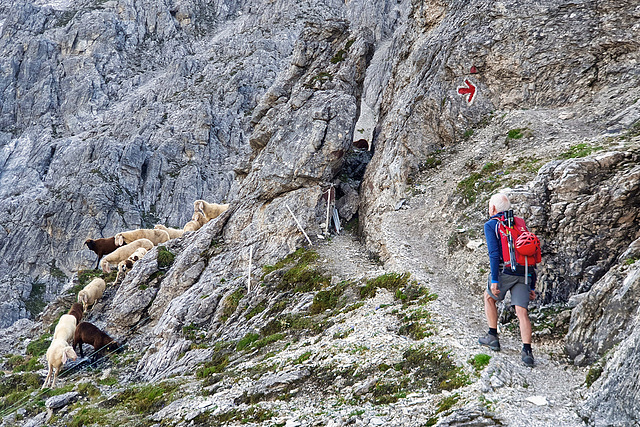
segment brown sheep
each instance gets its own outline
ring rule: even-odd
[[[80,303],[75,302],[77,303],[73,303],[72,307],[70,309],[67,314],[72,315],[77,318],[77,323],[80,323],[83,315],[83,305]]]
[[[80,357],[84,357],[82,345],[84,343],[92,345],[95,351],[104,354],[105,349],[110,352],[118,351],[120,347],[118,343],[94,325],[87,322],[81,322],[76,328],[74,338],[73,350],[79,345],[79,351]]]
[[[105,255],[109,254],[116,250],[120,246],[115,243],[115,236],[112,237],[95,239],[87,239],[85,242],[88,248],[98,255],[97,263],[95,269],[99,268],[101,258]]]

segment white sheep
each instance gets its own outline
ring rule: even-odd
[[[141,247],[136,249],[133,254],[129,256],[126,260],[121,261],[118,265],[118,273],[116,279],[116,283],[119,282],[121,276],[124,276],[127,271],[133,269],[133,264],[145,256],[148,251],[145,248]]]
[[[53,336],[53,339],[61,339],[65,341],[65,342],[69,342],[73,340],[74,335],[77,323],[77,318],[73,315],[65,314],[62,315],[55,328]]]
[[[86,312],[88,306],[95,304],[96,301],[101,298],[103,294],[106,287],[106,283],[103,279],[99,278],[95,278],[79,292],[77,298],[78,302],[83,304],[84,311]]]
[[[185,224],[184,229],[183,227],[184,232],[191,231],[196,231],[200,229],[207,221],[203,214],[197,212],[192,215],[192,220]]]
[[[167,227],[161,224],[158,224],[153,228],[165,231],[169,234],[170,239],[180,238],[184,234],[184,230]]]
[[[46,357],[48,364],[48,374],[42,387],[43,390],[50,381],[52,373],[55,370],[52,380],[51,388],[54,388],[57,377],[63,365],[70,359],[75,361],[78,357],[72,347],[64,339],[56,339],[54,338],[46,353]]]
[[[138,229],[134,230],[128,231],[118,233],[114,236],[116,245],[120,246],[131,243],[136,240],[141,239],[148,239],[155,245],[165,242],[169,240],[169,234],[165,230],[155,229]]]
[[[110,264],[116,265],[125,260],[135,252],[135,250],[142,247],[148,250],[153,249],[154,245],[152,241],[143,238],[134,241],[124,246],[120,247],[113,252],[105,256],[100,263],[103,272],[108,273],[110,272]]]
[[[196,200],[194,203],[194,213],[202,212],[207,222],[217,217],[229,208],[230,204],[223,204],[209,203],[203,200]]]

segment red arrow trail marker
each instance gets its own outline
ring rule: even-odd
[[[474,99],[475,99],[476,90],[476,86],[471,83],[468,79],[465,79],[464,82],[466,86],[461,86],[457,88],[457,93],[464,96],[464,95],[468,95],[467,98],[467,102],[470,106],[472,104]]]

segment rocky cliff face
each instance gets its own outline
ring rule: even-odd
[[[193,199],[231,202],[230,210],[201,229],[165,245],[177,257],[170,266],[159,261],[160,248],[149,253],[121,284],[112,286],[87,318],[128,343],[128,359],[114,362],[113,373],[127,386],[181,376],[180,400],[168,405],[156,421],[219,423],[240,406],[245,417],[257,401],[291,415],[305,402],[307,417],[322,410],[322,398],[347,404],[339,417],[322,417],[323,425],[357,422],[361,405],[370,424],[385,423],[375,409],[401,398],[402,412],[386,406],[390,425],[505,423],[524,406],[498,408],[504,418],[496,420],[487,401],[520,400],[535,376],[496,356],[482,379],[481,393],[473,385],[448,396],[451,384],[461,380],[454,364],[439,384],[438,371],[419,368],[429,360],[451,360],[474,374],[467,350],[483,327],[477,314],[487,266],[480,233],[489,194],[503,188],[544,243],[538,303],[564,304],[573,294],[581,294],[566,339],[567,353],[579,365],[596,361],[603,370],[583,401],[571,397],[562,410],[533,412],[539,422],[562,419],[567,425],[598,424],[614,413],[621,424],[634,421],[635,407],[636,387],[630,355],[637,346],[635,298],[640,176],[638,161],[638,13],[635,2],[487,2],[398,1],[220,2],[138,0],[86,1],[20,2],[0,8],[0,290],[9,296],[0,304],[0,326],[37,314],[47,301],[58,299],[32,324],[25,320],[8,332],[16,340],[41,337],[73,296],[58,297],[71,276],[93,265],[96,257],[82,245],[84,240],[157,223],[180,227],[191,218]],[[306,242],[289,210],[317,246],[326,210],[325,194],[333,184],[343,220],[358,215],[364,250],[325,249],[326,266],[303,254],[275,264]],[[578,395],[580,370],[566,375],[564,361],[541,358],[541,363],[564,381],[555,388],[531,383],[558,399]],[[376,287],[365,280],[388,271],[410,272],[418,284],[426,284],[446,301],[430,304],[421,287],[408,283]],[[132,392],[101,385],[112,407],[126,406]],[[444,332],[425,332],[426,307],[437,309]],[[472,104],[456,91],[466,78],[478,88]],[[271,404],[276,397],[286,400],[286,411]],[[478,300],[451,305],[466,293]],[[253,280],[246,290],[250,250]],[[453,346],[453,353],[438,353],[436,345]],[[356,140],[365,140],[371,151],[355,148]],[[442,408],[460,401],[452,413]],[[189,399],[194,389],[205,398]],[[386,269],[372,262],[379,255]]]

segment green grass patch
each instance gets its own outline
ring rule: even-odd
[[[93,398],[97,397],[101,395],[101,390],[92,383],[86,382],[84,382],[77,385],[77,391],[83,395],[88,397]]]
[[[196,378],[206,378],[211,376],[214,374],[219,374],[224,372],[229,362],[229,358],[237,345],[232,342],[218,342],[214,348],[214,352],[211,359],[203,364],[201,367],[196,370]]]
[[[505,173],[502,169],[503,165],[502,161],[494,163],[486,163],[479,172],[472,173],[471,175],[461,181],[457,184],[456,193],[462,196],[463,201],[467,203],[474,203],[480,193],[487,192],[491,192],[500,187],[503,182]]]
[[[468,383],[468,378],[461,369],[453,361],[450,352],[438,347],[417,346],[409,349],[403,353],[403,360],[394,366],[395,369],[404,373],[413,375],[415,385],[421,385],[435,392],[443,390],[452,390],[462,387]]]
[[[360,296],[363,298],[370,298],[375,296],[376,290],[378,288],[383,288],[395,292],[397,289],[406,287],[408,284],[410,273],[407,272],[402,274],[398,273],[390,273],[384,274],[376,278],[367,280],[366,284],[360,288]]]
[[[29,356],[25,357],[17,355],[10,355],[9,359],[4,363],[14,372],[29,372],[44,368],[44,367],[37,357],[33,356]]]
[[[242,351],[247,348],[251,346],[251,344],[259,340],[260,336],[259,334],[255,333],[248,333],[241,339],[240,339],[236,345],[236,350],[238,351]]]
[[[178,385],[165,382],[164,383],[152,384],[139,387],[131,387],[120,393],[117,398],[125,408],[139,414],[148,414],[160,410],[168,403],[173,400],[174,391],[178,388]]]
[[[293,290],[297,292],[307,292],[320,289],[324,286],[330,284],[330,278],[325,276],[312,265],[319,258],[316,252],[308,250],[304,248],[300,248],[272,266],[268,265],[263,266],[263,277],[270,272],[291,266],[283,275],[280,283],[278,284],[277,289],[281,291]]]
[[[119,382],[117,377],[113,376],[106,377],[108,378],[98,380],[99,385],[112,386],[118,383]]]
[[[248,320],[262,312],[266,309],[267,304],[265,300],[262,300],[246,314],[245,317]]]
[[[572,146],[565,152],[560,155],[560,159],[566,159],[586,157],[594,152],[602,149],[602,147],[591,147],[585,143],[581,143]]]
[[[72,419],[67,426],[72,427],[79,427],[97,425],[112,425],[112,423],[108,417],[111,411],[111,410],[92,407],[83,407],[73,415]]]
[[[308,331],[315,336],[335,324],[332,320],[318,320],[317,318],[300,314],[287,314],[289,315],[280,316],[270,321],[262,328],[260,332],[262,336],[267,336],[288,331],[294,332],[301,331]]]
[[[449,396],[442,399],[438,404],[437,411],[436,409],[436,414],[439,414],[443,412],[447,411],[453,407],[459,400],[460,399],[459,395],[456,393],[454,394]]]
[[[280,340],[284,339],[284,334],[279,333],[275,333],[275,334],[270,335],[263,338],[254,342],[252,345],[255,348],[260,349]]]
[[[225,298],[223,302],[223,311],[221,316],[221,320],[223,323],[227,321],[231,315],[235,312],[238,306],[240,301],[246,294],[245,288],[239,288],[230,295]]]
[[[313,314],[318,314],[328,309],[332,310],[336,308],[340,299],[349,283],[343,282],[330,289],[319,291],[314,297],[314,299],[310,307],[310,312]]]
[[[514,128],[516,129],[512,129],[507,132],[507,138],[512,139],[520,139],[524,136],[524,132],[527,128]]]
[[[25,307],[30,314],[34,317],[44,310],[47,304],[44,298],[45,293],[46,289],[46,284],[35,281],[31,283],[31,291],[28,298],[24,301]]]
[[[307,360],[311,357],[312,353],[313,352],[307,351],[301,355],[292,362],[295,364],[300,364]]]
[[[472,367],[473,366],[477,374],[481,371],[488,365],[491,358],[491,356],[483,353],[474,356],[468,360],[468,361]]]
[[[197,425],[202,425],[219,426],[226,425],[230,423],[239,423],[243,424],[254,423],[263,423],[270,420],[277,415],[277,412],[257,406],[251,406],[245,411],[235,408],[227,412],[221,413],[216,415],[212,415],[211,411],[207,411],[197,416],[193,421]]]

